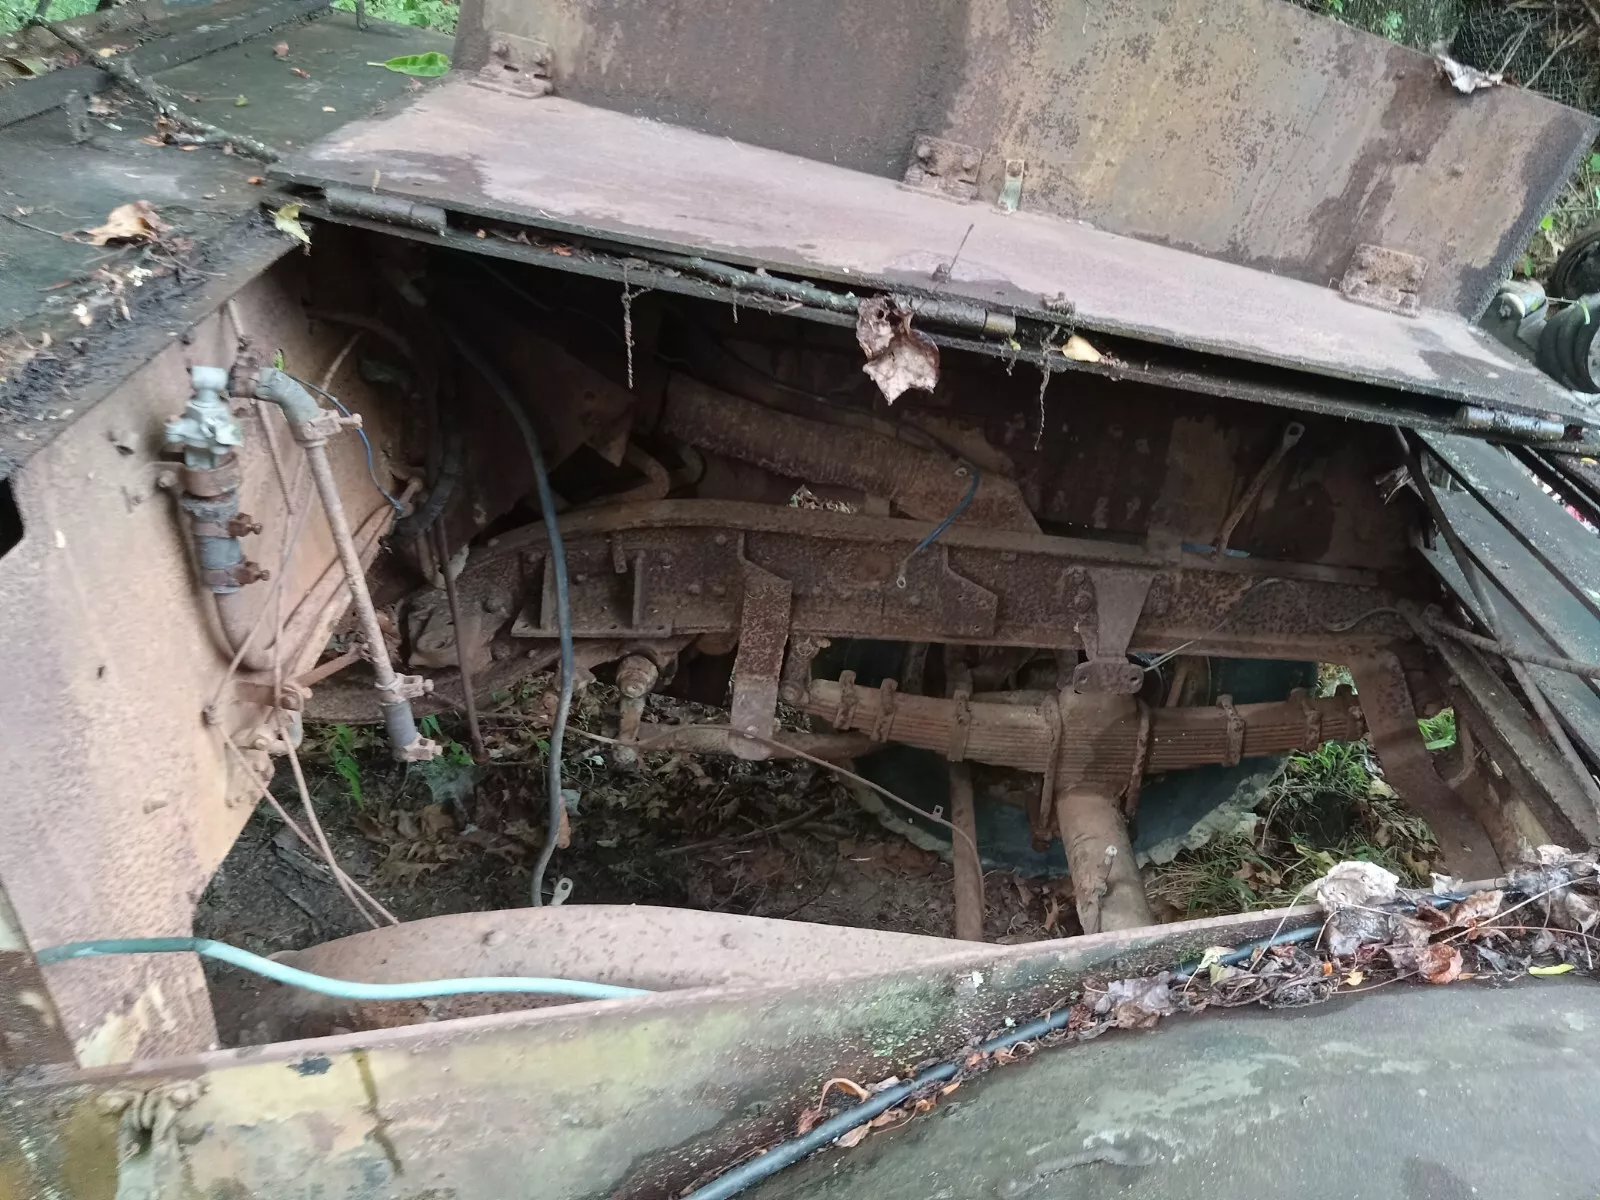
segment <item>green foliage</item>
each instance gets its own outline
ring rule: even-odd
[[[1151,869],[1146,890],[1197,916],[1284,906],[1303,898],[1302,891],[1341,860],[1374,861],[1414,885],[1425,885],[1438,845],[1426,824],[1408,812],[1380,776],[1365,742],[1326,744],[1314,752],[1291,755],[1283,773],[1259,803],[1254,828],[1217,839],[1198,850],[1184,851],[1173,862]],[[1453,715],[1432,718],[1434,734],[1454,729]]]
[[[456,31],[459,9],[454,0],[367,0],[366,11],[371,19],[431,29],[450,34]],[[333,0],[333,8],[354,12],[354,0]]]
[[[448,55],[435,51],[419,54],[398,56],[385,61],[370,61],[365,65],[382,67],[394,72],[421,77],[436,77],[445,75],[450,70],[450,60]]]
[[[37,9],[37,0],[0,0],[0,34],[7,33],[24,25]],[[54,0],[48,14],[50,20],[68,19],[85,15],[96,10],[98,0]]]
[[[1455,715],[1453,709],[1446,708],[1433,717],[1420,720],[1419,727],[1427,749],[1431,751],[1438,751],[1455,745],[1457,738]]]
[[[356,753],[363,740],[353,727],[344,723],[337,723],[331,726],[324,748],[332,767],[345,783],[348,797],[360,808],[364,808],[364,799],[362,783],[362,769]]]

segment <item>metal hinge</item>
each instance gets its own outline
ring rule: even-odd
[[[936,137],[919,134],[914,141],[911,158],[903,178],[904,186],[964,201],[969,201],[977,197],[979,173],[983,159],[983,152],[975,147]]]
[[[534,98],[550,94],[554,89],[552,70],[553,51],[547,43],[539,39],[498,32],[491,35],[489,60],[479,70],[475,82],[480,85],[511,94]]]
[[[1402,315],[1415,316],[1420,310],[1420,290],[1428,265],[1427,260],[1415,255],[1370,244],[1361,244],[1356,247],[1349,266],[1340,284],[1340,292],[1351,301]]]

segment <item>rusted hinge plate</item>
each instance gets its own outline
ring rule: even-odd
[[[927,135],[918,135],[913,144],[911,160],[904,174],[903,183],[907,187],[964,201],[974,200],[978,192],[978,179],[984,153],[975,147]]]
[[[1357,246],[1340,285],[1340,292],[1351,301],[1402,315],[1416,316],[1420,309],[1419,294],[1428,266],[1427,260],[1407,253],[1370,244]]]
[[[534,98],[550,94],[554,88],[552,70],[553,52],[549,44],[540,39],[496,32],[490,36],[490,55],[473,82],[497,91]]]

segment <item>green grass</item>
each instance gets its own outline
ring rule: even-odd
[[[0,35],[21,28],[37,9],[37,0],[0,0]],[[95,11],[97,0],[54,0],[48,14],[50,20],[71,19]]]
[[[371,19],[431,29],[448,34],[455,34],[460,9],[455,0],[367,0],[366,11]],[[354,11],[354,0],[333,0],[333,7],[345,11]],[[0,0],[2,4],[12,0]]]
[[[1291,905],[1313,881],[1343,860],[1362,860],[1380,864],[1413,886],[1426,886],[1438,847],[1427,824],[1409,812],[1380,776],[1367,743],[1328,743],[1314,752],[1292,754],[1283,773],[1261,800],[1253,829],[1218,838],[1201,849],[1183,852],[1171,863],[1151,869],[1146,891],[1193,917]],[[1454,714],[1443,714],[1424,724],[1424,737],[1435,743],[1454,736]]]

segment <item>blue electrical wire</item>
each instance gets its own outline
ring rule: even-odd
[[[966,468],[971,474],[971,482],[965,495],[955,508],[934,527],[916,546],[900,564],[896,580],[897,587],[904,588],[907,584],[905,570],[910,561],[929,546],[965,512],[974,498],[981,481],[981,473],[975,465],[966,464]]]
[[[404,515],[405,507],[381,485],[378,479],[375,468],[374,449],[364,428],[358,428],[357,432],[364,446],[368,473],[377,490],[393,508],[397,515]],[[292,376],[287,377],[325,397],[346,417],[352,416],[351,411],[334,395],[322,388]]]
[[[584,999],[617,999],[651,994],[642,989],[564,979],[532,977],[478,977],[389,984],[366,983],[336,979],[304,971],[210,939],[190,937],[153,937],[149,938],[103,939],[63,944],[38,951],[36,958],[41,965],[108,955],[183,952],[191,952],[229,964],[288,985],[339,998],[358,1000],[410,1000],[471,993],[519,993],[561,995]]]

